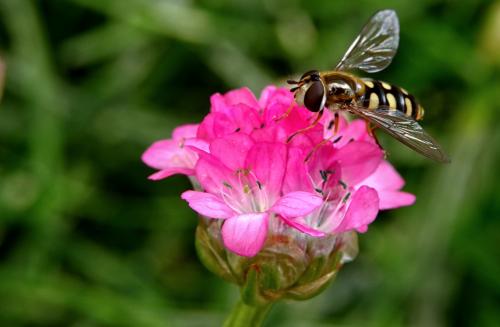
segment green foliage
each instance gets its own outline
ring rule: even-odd
[[[499,70],[500,6],[492,1],[365,1],[353,2],[264,0],[260,1],[76,0],[62,1],[0,0],[0,56],[6,63],[6,86],[0,109],[0,326],[219,326],[237,297],[237,290],[210,274],[199,262],[193,245],[197,218],[178,197],[190,184],[180,177],[154,183],[145,179],[151,171],[140,162],[140,154],[152,141],[168,137],[174,125],[198,121],[208,111],[210,94],[248,85],[257,93],[268,83],[281,83],[285,78],[312,68],[330,69],[371,14],[379,8],[394,7],[400,16],[402,34],[399,52],[391,67],[375,77],[406,87],[419,98],[427,110],[424,126],[449,150],[453,163],[443,167],[421,158],[390,139],[382,137],[392,161],[408,181],[405,189],[418,195],[416,206],[381,214],[369,233],[360,237],[360,257],[340,271],[337,279],[322,295],[305,302],[278,303],[271,314],[268,326],[497,326],[500,322],[500,192],[498,176],[500,133],[498,126],[500,80]]]

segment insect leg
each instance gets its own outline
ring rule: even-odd
[[[334,135],[338,133],[339,128],[339,124],[340,120],[339,117],[339,113],[336,111],[335,110],[334,117]]]
[[[308,126],[295,132],[291,135],[288,137],[287,142],[288,143],[297,135],[305,132],[315,127],[316,125],[320,120],[323,114],[324,110],[325,109],[321,109],[317,114],[313,122]]]
[[[326,139],[325,139],[319,143],[309,152],[304,160],[304,162],[308,162],[309,160],[316,151],[322,146],[331,140],[335,135],[333,135]]]
[[[282,120],[283,119],[287,118],[288,116],[291,112],[293,108],[294,103],[293,100],[285,113],[284,113],[279,117],[274,119],[275,122],[278,122]]]
[[[335,137],[338,132],[339,126],[339,116],[338,112],[334,112],[334,118],[332,122],[330,122],[330,125],[333,125],[334,131],[332,135],[319,143],[309,152],[304,161],[307,162],[318,149],[323,145],[329,142]],[[339,136],[333,143],[335,143],[343,137]],[[330,126],[329,129],[331,128]]]
[[[376,134],[375,135],[375,130],[378,128],[369,122],[367,121],[366,120],[367,131],[370,136],[374,139],[376,143],[380,148],[383,152],[385,158],[387,155],[387,154],[385,150],[380,143]]]

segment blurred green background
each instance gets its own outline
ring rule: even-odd
[[[239,294],[236,288],[214,277],[198,262],[193,243],[197,217],[178,196],[190,184],[180,176],[157,183],[145,179],[152,171],[139,161],[141,153],[152,141],[169,137],[173,126],[198,121],[208,112],[210,94],[248,85],[257,95],[268,83],[282,83],[283,79],[312,68],[331,69],[372,13],[381,8],[396,8],[401,22],[400,51],[387,71],[373,76],[410,89],[426,108],[425,128],[449,151],[453,161],[451,165],[436,165],[386,137],[382,137],[392,161],[407,181],[406,190],[417,194],[417,203],[412,207],[382,213],[367,234],[360,236],[360,257],[341,271],[337,279],[325,292],[311,301],[278,303],[274,308],[266,326],[500,326],[500,151],[500,2],[481,0],[365,1],[233,0],[165,1],[143,0],[0,0],[0,55],[7,63],[6,87],[0,109],[0,326],[219,326]]]

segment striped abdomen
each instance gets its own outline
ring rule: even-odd
[[[382,106],[386,106],[394,110],[402,111],[406,115],[416,120],[421,120],[424,115],[424,110],[417,102],[414,97],[405,90],[396,86],[384,82],[371,79],[367,79],[363,78],[362,81],[365,86],[365,93],[358,98],[362,106],[372,109]]]

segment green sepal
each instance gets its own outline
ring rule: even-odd
[[[262,277],[259,271],[259,267],[255,265],[251,265],[247,271],[246,278],[244,284],[240,287],[241,296],[242,300],[248,305],[253,306],[260,306],[265,304],[268,302],[261,296],[260,289],[259,277]]]

